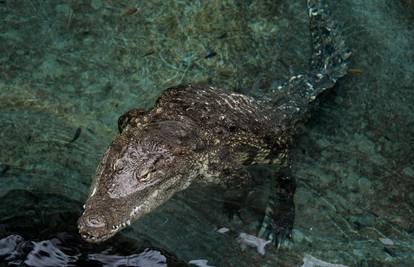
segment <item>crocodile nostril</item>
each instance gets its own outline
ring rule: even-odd
[[[87,225],[90,227],[98,228],[99,227],[104,227],[106,225],[103,217],[98,215],[90,215],[87,219]]]

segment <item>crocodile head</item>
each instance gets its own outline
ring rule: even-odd
[[[97,170],[95,178],[91,188],[91,192],[84,206],[84,211],[78,222],[78,228],[82,238],[89,242],[101,242],[106,240],[128,225],[133,221],[150,212],[170,198],[173,194],[186,188],[191,183],[191,178],[196,176],[190,162],[190,149],[181,141],[188,138],[188,133],[176,124],[158,124],[140,130],[134,129],[123,132],[110,145],[106,151]]]

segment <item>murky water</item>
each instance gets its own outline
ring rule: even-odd
[[[259,94],[290,75],[306,69],[310,52],[305,0],[249,1],[112,1],[89,0],[81,1],[1,0],[0,5],[0,239],[0,261],[5,265],[30,266],[187,266],[191,260],[206,259],[211,266],[301,266],[310,255],[327,262],[352,266],[414,266],[414,54],[412,47],[414,40],[414,2],[409,0],[357,0],[329,1],[333,15],[340,26],[353,53],[350,73],[323,100],[296,143],[293,154],[293,171],[299,182],[295,197],[296,215],[293,244],[279,249],[267,245],[264,257],[254,249],[241,247],[237,237],[243,232],[253,234],[261,218],[268,189],[269,171],[265,168],[255,168],[257,184],[252,195],[254,200],[242,210],[241,216],[230,220],[222,208],[223,188],[192,186],[106,243],[95,245],[84,242],[78,236],[76,226],[94,171],[105,148],[117,133],[117,118],[131,107],[150,108],[160,93],[167,87],[188,82],[204,82],[233,91]],[[230,229],[225,234],[216,231],[223,227]]]

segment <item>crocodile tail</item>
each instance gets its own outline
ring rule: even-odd
[[[308,6],[310,30],[312,41],[312,52],[310,77],[314,87],[314,91],[310,100],[314,99],[321,92],[334,86],[337,80],[342,77],[347,73],[348,64],[347,60],[351,54],[350,50],[345,46],[345,42],[342,36],[336,28],[336,25],[332,19],[329,11],[322,0],[308,0]]]
[[[273,90],[270,95],[265,96],[264,102],[270,105],[278,125],[281,125],[286,128],[294,128],[297,123],[304,120],[307,116],[312,106],[311,103],[316,99],[319,94],[328,89],[333,87],[337,81],[347,73],[347,61],[351,54],[349,49],[345,45],[344,39],[336,28],[336,26],[322,0],[308,0],[309,24],[312,41],[312,53],[310,65],[310,69],[307,73],[290,77],[287,81]]]

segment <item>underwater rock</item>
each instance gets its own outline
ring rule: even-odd
[[[385,245],[391,246],[395,244],[394,243],[391,239],[387,238],[379,238],[379,239],[381,242],[382,243]]]
[[[248,246],[257,248],[257,252],[262,255],[265,255],[265,246],[270,243],[271,243],[271,240],[266,240],[256,237],[256,236],[244,233],[240,233],[239,238],[239,242],[241,243],[242,247]]]
[[[306,254],[305,255],[303,259],[304,264],[300,266],[303,267],[342,267],[348,267],[348,266],[340,264],[332,264],[316,258],[310,255]]]
[[[228,228],[224,227],[220,228],[216,231],[219,233],[223,234],[228,232],[230,230]]]
[[[200,259],[198,260],[193,260],[189,261],[189,264],[191,264],[195,265],[199,267],[215,267],[207,264],[208,260]]]

